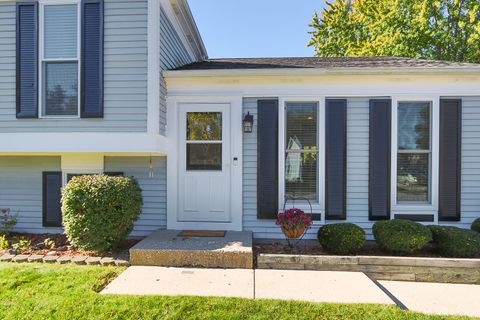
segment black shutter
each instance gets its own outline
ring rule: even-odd
[[[38,3],[34,2],[18,2],[16,9],[16,118],[38,118]]]
[[[391,157],[391,108],[392,104],[390,99],[370,99],[369,126],[369,220],[377,220],[390,219],[390,194],[391,187],[390,185],[391,165],[390,161]]]
[[[103,0],[82,0],[81,33],[81,118],[99,118],[103,117],[103,25]]]
[[[461,217],[461,209],[460,205],[461,191],[461,142],[462,120],[462,101],[459,99],[440,99],[440,118],[439,141],[439,221],[459,221]]]
[[[257,107],[257,115],[258,119],[257,132],[257,217],[261,219],[274,219],[278,212],[278,100],[258,100]]]
[[[43,226],[48,227],[61,227],[62,223],[61,206],[62,172],[43,172]]]
[[[346,140],[347,136],[346,132],[347,120],[347,101],[344,99],[326,99],[326,117],[325,121],[326,125],[325,140],[325,164],[326,168],[325,173],[325,181],[326,189],[325,196],[326,202],[325,206],[326,210],[325,218],[328,220],[346,220]]]

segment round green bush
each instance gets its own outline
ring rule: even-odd
[[[475,231],[480,233],[480,218],[476,218],[478,219],[474,220],[471,226],[471,230]]]
[[[417,222],[406,220],[385,220],[376,222],[373,226],[373,234],[378,245],[384,249],[392,253],[401,255],[408,254],[421,249],[430,241],[432,236],[429,228]]]
[[[354,224],[348,223],[339,223],[337,224],[331,224],[325,225],[318,230],[318,239],[322,247],[326,249],[329,252],[335,254],[354,254],[365,244],[365,231],[360,227]]]
[[[134,178],[118,177],[112,177],[104,175],[86,175],[72,178],[62,191],[62,209],[65,232],[71,244],[75,247],[82,249],[103,252],[116,248],[129,234],[132,230],[134,221],[140,216],[143,200],[140,187]]]
[[[436,249],[441,255],[449,257],[467,258],[480,256],[480,234],[475,231],[448,226],[429,226],[432,233],[433,241]]]

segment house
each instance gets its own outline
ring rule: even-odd
[[[137,177],[143,190],[144,208],[132,235],[147,235],[158,229],[250,230],[256,238],[279,238],[283,235],[273,219],[284,206],[295,206],[313,214],[314,227],[307,236],[314,239],[316,229],[325,223],[352,222],[364,228],[371,237],[371,224],[380,219],[409,219],[430,224],[453,225],[466,228],[480,215],[480,65],[474,64],[387,57],[209,59],[185,0],[42,0],[38,2],[0,2],[0,207],[8,207],[19,214],[17,232],[61,232],[60,189],[72,175],[102,173]]]

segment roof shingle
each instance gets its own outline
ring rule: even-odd
[[[318,68],[322,69],[335,68],[463,68],[480,67],[480,64],[467,63],[420,59],[396,57],[389,57],[382,56],[378,57],[327,57],[323,58],[317,57],[296,57],[274,58],[239,58],[209,59],[204,61],[192,63],[175,69],[176,70],[217,70],[240,69],[270,69],[293,68]]]

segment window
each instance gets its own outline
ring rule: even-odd
[[[285,147],[285,198],[302,198],[310,200],[318,201],[318,124],[318,103],[286,103],[286,126],[285,130],[286,134]]]
[[[420,202],[431,203],[432,140],[431,138],[432,108],[430,102],[401,102],[398,104],[397,121],[398,130],[397,137],[397,203],[416,203]]]
[[[187,112],[186,126],[187,130],[186,135],[186,170],[209,170],[222,171],[222,112]]]
[[[41,6],[40,47],[39,63],[41,80],[39,81],[41,89],[40,91],[41,115],[43,117],[59,116],[64,117],[78,117],[79,113],[79,24],[79,11],[77,3],[70,3],[66,4],[45,5]]]

